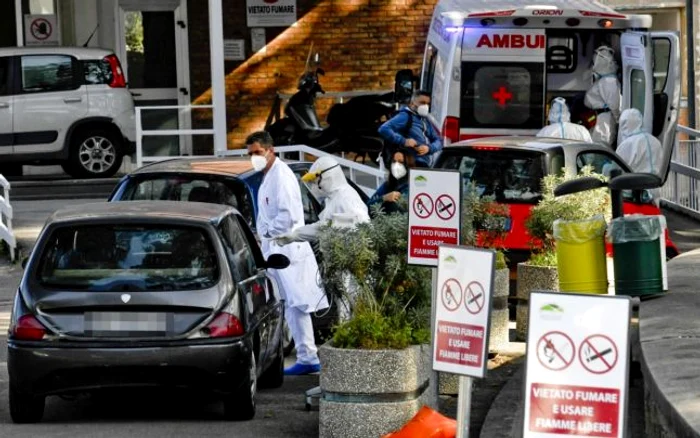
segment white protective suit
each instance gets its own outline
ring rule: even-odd
[[[639,110],[632,108],[624,110],[620,118],[620,143],[616,151],[620,157],[624,159],[630,167],[631,171],[637,173],[651,173],[660,176],[662,166],[663,152],[662,146],[659,140],[649,133],[643,132],[642,128],[643,124],[643,116]],[[651,192],[654,202],[658,205],[660,197],[660,189],[652,189]]]
[[[328,304],[325,293],[318,280],[318,266],[311,246],[306,242],[296,242],[283,246],[278,245],[273,239],[287,233],[304,225],[304,213],[299,185],[296,177],[288,165],[276,158],[272,166],[265,176],[258,192],[258,213],[256,223],[257,231],[261,239],[263,255],[267,258],[270,254],[279,253],[289,257],[290,266],[282,270],[268,270],[269,274],[277,281],[281,294],[286,301],[286,318],[297,349],[297,364],[314,365],[319,363],[310,312],[327,308]]]
[[[546,137],[567,139],[584,141],[590,143],[592,140],[590,133],[585,127],[570,122],[570,113],[567,105],[565,99],[558,97],[553,100],[548,117],[550,125],[544,127],[535,135],[538,137]]]
[[[358,223],[369,222],[368,208],[355,190],[349,185],[343,172],[336,160],[330,157],[323,157],[315,161],[308,173],[301,179],[309,184],[311,190],[318,197],[325,199],[324,208],[319,215],[318,222],[296,229],[286,238],[290,241],[307,241],[317,239],[318,231],[321,226],[329,224],[340,227],[351,227]]]
[[[639,110],[633,108],[625,110],[621,115],[620,120],[620,135],[621,143],[619,144],[616,152],[627,162],[633,172],[640,173],[652,173],[660,176],[663,152],[661,142],[652,135],[642,131],[643,121],[643,116]]]
[[[330,224],[335,227],[342,228],[353,227],[357,224],[370,221],[367,207],[358,194],[348,183],[342,170],[336,160],[330,157],[321,157],[311,167],[309,171],[302,179],[309,184],[311,190],[319,197],[325,199],[324,208],[320,214],[318,222],[297,229],[279,240],[280,242],[318,239],[318,233],[321,226]],[[339,317],[341,321],[348,319],[357,294],[357,286],[352,276],[348,275],[344,279],[345,293],[338,306]]]
[[[595,125],[591,130],[591,136],[594,142],[601,143],[612,148],[616,141],[616,125],[620,115],[620,108],[621,98],[620,85],[617,79],[617,65],[614,59],[614,52],[610,47],[602,46],[595,51],[593,69],[594,81],[592,86],[585,95],[584,104],[589,108],[595,110],[608,110],[598,114]]]

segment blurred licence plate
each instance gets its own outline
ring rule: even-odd
[[[151,334],[158,335],[165,335],[172,326],[169,320],[167,313],[149,312],[86,312],[84,316],[84,331],[86,335],[99,336],[107,336],[136,334],[141,335]]]

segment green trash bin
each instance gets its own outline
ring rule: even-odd
[[[608,230],[608,237],[613,247],[614,278],[616,295],[622,295],[640,297],[647,297],[663,293],[663,279],[662,260],[660,250],[660,241],[665,220],[663,216],[632,215],[613,219]]]

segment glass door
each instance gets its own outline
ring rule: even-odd
[[[190,103],[189,88],[189,64],[187,42],[186,0],[166,0],[136,1],[120,0],[119,9],[120,25],[117,29],[121,31],[118,39],[121,52],[120,58],[128,81],[128,85],[137,106],[143,107],[187,105]],[[144,130],[166,130],[189,129],[191,125],[191,117],[188,111],[174,109],[155,109],[142,112],[142,125]],[[191,154],[191,139],[186,136],[145,136],[143,140],[143,156],[163,155],[168,156]]]

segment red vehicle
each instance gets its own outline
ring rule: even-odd
[[[459,170],[463,177],[463,185],[474,183],[481,196],[494,196],[498,204],[507,205],[509,210],[508,233],[503,243],[508,252],[507,257],[512,268],[529,258],[531,250],[531,239],[524,226],[531,210],[541,199],[541,180],[546,175],[567,171],[576,174],[586,165],[592,165],[594,172],[603,174],[619,168],[624,174],[631,171],[622,158],[604,146],[567,140],[531,137],[493,137],[460,142],[445,148],[433,167],[445,169]],[[623,208],[625,214],[661,215],[661,211],[653,202],[648,191],[625,192]],[[667,256],[671,258],[678,254],[678,250],[666,232]]]

